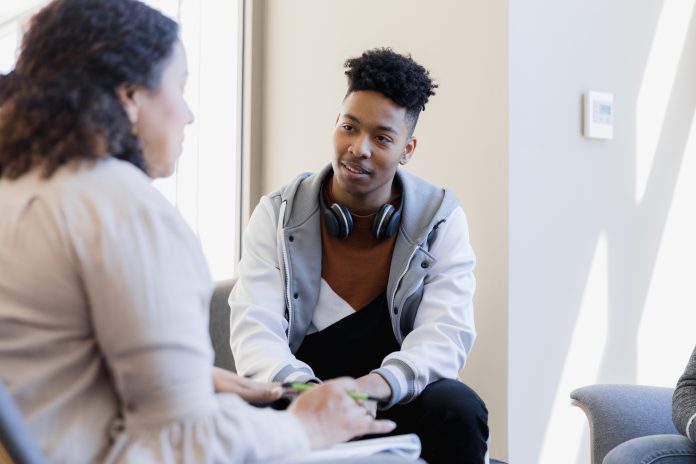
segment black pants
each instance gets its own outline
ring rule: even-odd
[[[398,426],[391,434],[416,433],[422,441],[422,457],[431,464],[446,463],[483,464],[487,448],[486,443],[488,436],[487,418],[488,414],[484,403],[473,390],[459,381],[444,379],[431,384],[415,399],[409,403],[396,405],[386,411],[380,411],[377,417],[394,420]],[[343,376],[359,377],[367,374],[380,365],[385,356],[400,349],[392,330],[386,296],[384,292],[366,307],[322,330],[307,336],[296,353],[296,357],[311,366],[318,378],[327,379]]]
[[[489,433],[487,422],[488,412],[484,403],[472,389],[459,381],[444,379],[429,384],[419,396],[409,403],[395,405],[387,411],[378,411],[378,418],[394,420],[398,425],[392,434],[415,433],[421,438],[422,448],[421,457],[431,464],[445,463],[452,464],[458,463],[471,464],[483,463],[486,452]]]

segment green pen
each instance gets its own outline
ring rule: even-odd
[[[282,387],[285,391],[298,393],[310,390],[310,389],[314,388],[315,384],[298,383],[294,382],[295,383],[283,383]],[[375,401],[379,402],[383,402],[386,400],[382,398],[373,397],[365,393],[350,391],[349,390],[348,395],[352,398],[358,400]]]

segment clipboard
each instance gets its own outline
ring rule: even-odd
[[[301,464],[317,462],[324,462],[328,460],[357,457],[364,457],[382,454],[397,456],[415,461],[419,458],[421,450],[421,443],[419,437],[415,434],[403,434],[399,435],[351,441],[330,446],[280,460],[274,460],[270,462],[276,464]]]

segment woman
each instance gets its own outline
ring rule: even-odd
[[[604,460],[604,464],[696,464],[696,400],[696,348],[695,348],[683,374],[678,381],[672,400],[672,414],[675,427],[684,436],[676,435],[655,435],[642,437],[630,440],[621,444],[608,453]]]
[[[692,353],[684,372],[678,382],[673,397],[672,403],[673,421],[678,431],[683,435],[688,438],[688,442],[683,439],[680,443],[673,446],[679,449],[682,461],[675,461],[673,462],[696,464],[696,427],[696,346]]]
[[[151,179],[170,175],[180,154],[184,127],[194,119],[182,96],[187,72],[185,56],[174,22],[136,0],[56,0],[33,17],[14,71],[0,80],[0,377],[13,395],[47,456],[54,462],[246,462],[297,453],[367,433],[384,433],[394,428],[393,422],[373,420],[346,392],[356,388],[353,379],[340,379],[301,395],[286,412],[254,408],[234,394],[215,394],[207,315],[212,286],[200,246],[177,212],[151,185]],[[246,400],[278,398],[279,391],[217,370],[215,386],[243,394]]]

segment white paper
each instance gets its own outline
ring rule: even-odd
[[[293,464],[291,463],[302,463],[323,462],[330,459],[336,459],[356,457],[363,457],[383,453],[399,456],[409,459],[415,460],[419,458],[421,450],[421,445],[420,440],[416,434],[404,434],[399,435],[360,440],[337,444],[324,448],[314,450],[309,453],[294,456],[281,460],[271,461],[274,463]]]

